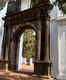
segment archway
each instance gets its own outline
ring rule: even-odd
[[[19,72],[32,73],[34,72],[34,62],[36,55],[36,46],[37,48],[36,41],[37,41],[36,38],[36,34],[35,30],[31,29],[26,29],[25,30],[22,34],[20,38],[19,45],[19,52],[18,65],[18,70]],[[27,28],[27,26],[25,27]],[[22,28],[22,30],[23,30],[23,29]]]
[[[10,57],[8,61],[10,61],[9,66],[10,64],[9,68],[14,70],[18,70],[18,65],[19,51],[19,47],[20,37],[25,30],[28,29],[33,29],[36,33],[36,47],[35,60],[37,60],[41,57],[39,56],[40,52],[40,41],[41,37],[39,40],[40,35],[40,31],[38,34],[38,28],[37,28],[33,25],[30,24],[26,25],[19,25],[19,28],[14,31],[13,29],[13,35],[11,36],[13,36],[10,42],[10,46],[11,44],[10,49],[11,47],[10,52]],[[38,55],[38,59],[37,57]]]
[[[22,26],[20,26],[20,29],[18,29],[13,33],[14,38],[13,39],[17,41],[17,43],[14,44],[17,44],[17,49],[13,47],[14,45],[12,45],[13,44],[13,40],[12,40],[11,45],[12,45],[11,54],[12,57],[10,61],[11,61],[11,64],[14,70],[14,67],[13,66],[14,66],[14,63],[17,66],[17,70],[18,70],[18,61],[20,54],[19,52],[20,50],[19,50],[19,47],[20,47],[20,38],[22,36],[22,34],[25,30],[29,30],[30,29],[34,30],[36,32],[36,46],[35,47],[37,49],[35,53],[35,58],[34,59],[36,59],[37,56],[37,53],[38,51],[37,51],[38,50],[37,47],[39,47],[37,42],[38,42],[37,32],[36,29],[34,28],[34,26],[31,25],[24,25],[23,27]],[[18,51],[16,53],[12,52],[12,51]],[[13,60],[13,58],[15,59]],[[13,50],[13,49],[15,49]],[[14,54],[16,54],[14,55]],[[14,62],[14,61],[16,61]],[[15,63],[15,62],[17,62]],[[28,33],[27,34],[28,34]],[[39,35],[38,35],[39,36]],[[29,36],[28,36],[29,37]],[[12,69],[12,68],[11,69]]]
[[[44,74],[48,75],[49,71],[49,69],[48,69],[50,65],[49,50],[49,21],[43,13],[41,8],[36,7],[25,11],[14,13],[6,16],[5,20],[5,24],[4,35],[5,33],[3,41],[4,42],[3,45],[4,46],[3,49],[3,56],[5,56],[6,43],[6,39],[8,43],[8,68],[9,70],[13,70],[13,71],[18,69],[17,58],[18,60],[18,50],[19,52],[18,47],[19,47],[18,44],[19,40],[19,36],[20,36],[22,32],[24,32],[25,29],[30,29],[30,28],[35,30],[37,36],[36,37],[37,40],[36,45],[37,43],[36,49],[36,53],[34,65],[34,72],[38,74],[38,73],[40,74]]]

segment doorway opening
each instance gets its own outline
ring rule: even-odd
[[[21,34],[19,44],[19,52],[18,65],[18,71],[24,72],[24,73],[28,72],[33,73],[34,71],[34,63],[36,51],[36,32],[32,29],[27,29]]]

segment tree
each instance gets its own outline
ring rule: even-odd
[[[31,0],[31,7],[33,7],[40,3],[41,2],[45,3],[43,4],[48,3],[48,6],[50,4],[54,6],[54,5],[58,5],[59,9],[61,9],[65,15],[66,11],[66,0],[56,0],[51,4],[50,0],[35,0]],[[54,0],[51,0],[52,1]]]
[[[66,13],[66,0],[57,0],[53,3],[56,5],[58,5],[59,9],[61,9],[65,15]]]
[[[4,7],[7,0],[0,0],[0,10]]]
[[[24,32],[24,36],[23,49],[23,56],[27,58],[30,58],[35,56],[35,51],[36,53],[35,48],[36,50],[35,45],[35,36],[37,35],[35,35],[33,30],[31,29],[29,29]]]
[[[66,12],[66,0],[55,0],[52,5],[58,5],[59,6],[59,10],[60,8],[65,14]],[[31,0],[31,7],[33,7],[41,2],[46,3],[48,3],[48,6],[50,4],[50,0],[35,0]],[[0,0],[0,9],[2,9],[4,5],[7,0]],[[20,1],[21,0],[19,0],[19,1]],[[52,1],[54,0],[51,0]]]

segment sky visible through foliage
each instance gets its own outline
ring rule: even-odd
[[[58,8],[61,9],[65,14],[66,12],[66,0],[46,0],[49,1],[53,2],[53,5],[57,5],[56,4],[60,7]],[[41,1],[45,1],[43,0],[31,0],[31,6],[33,6]],[[7,0],[0,0],[0,8],[1,10],[4,6]]]
[[[7,0],[0,0],[0,9],[2,9],[4,7]]]
[[[31,29],[27,29],[24,33],[24,38],[23,42],[24,40],[23,45],[23,56],[27,58],[30,58],[35,56],[36,51],[35,48],[36,50],[35,44],[36,46],[35,42],[36,44],[35,36],[36,36],[35,32]]]

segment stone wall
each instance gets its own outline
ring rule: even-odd
[[[57,18],[53,20],[50,21],[50,57],[52,65],[51,64],[52,70],[52,76],[60,80],[61,78],[62,80],[66,79],[66,18],[64,17],[60,17],[58,18]]]

